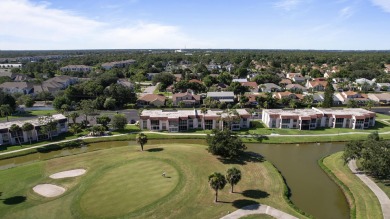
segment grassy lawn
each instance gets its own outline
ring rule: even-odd
[[[323,163],[328,170],[338,179],[334,180],[340,185],[346,195],[346,196],[351,207],[351,213],[356,212],[356,218],[382,218],[382,213],[380,205],[378,200],[373,192],[356,176],[351,172],[347,165],[344,165],[344,162],[342,158],[342,152],[339,152],[324,158]]]
[[[55,110],[35,110],[31,111],[27,111],[22,113],[11,115],[13,116],[9,116],[9,120],[11,121],[16,119],[28,117],[32,117],[41,116],[49,114],[55,114],[59,113]],[[5,122],[7,121],[6,117],[0,117],[0,122]]]
[[[282,178],[272,164],[266,161],[260,161],[254,157],[243,157],[244,164],[237,164],[225,163],[206,152],[206,146],[190,144],[154,144],[145,146],[146,151],[140,152],[137,145],[128,146],[128,142],[123,142],[123,147],[118,147],[47,160],[0,171],[1,198],[0,207],[0,218],[55,218],[59,216],[63,218],[105,218],[109,217],[122,218],[218,218],[247,205],[261,203],[277,208],[300,218],[304,218],[288,205],[283,197],[284,183]],[[242,171],[243,178],[235,188],[235,193],[231,193],[228,184],[219,194],[219,202],[214,204],[214,193],[210,188],[207,181],[208,175],[215,171],[224,173],[230,166],[234,166]],[[40,183],[52,183],[67,188],[66,192],[61,196],[54,198],[44,198],[34,193],[31,188]],[[60,171],[69,170],[75,168],[84,168],[88,171],[85,175],[74,178],[62,179],[52,179],[47,176]],[[161,176],[162,172],[168,173],[166,178]]]

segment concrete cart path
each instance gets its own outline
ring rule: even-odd
[[[365,174],[364,173],[357,170],[356,160],[351,160],[348,164],[348,165],[352,172],[366,184],[373,192],[377,197],[380,203],[382,210],[383,218],[386,219],[390,219],[390,200],[388,196],[377,185]]]
[[[269,206],[265,205],[254,204],[256,205],[252,205],[246,206],[241,209],[235,211],[221,218],[222,219],[237,219],[248,215],[259,214],[265,214],[269,215],[278,219],[298,219],[298,218],[279,210]]]

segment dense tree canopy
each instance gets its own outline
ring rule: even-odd
[[[218,130],[213,130],[212,132],[213,136],[208,134],[206,139],[208,144],[208,151],[214,155],[218,155],[224,158],[234,159],[238,157],[242,151],[243,152],[246,148],[246,147],[238,136],[228,129],[226,129],[222,131]]]
[[[345,162],[348,162],[353,159],[361,160],[361,164],[364,169],[372,174],[376,177],[390,179],[390,142],[380,139],[378,132],[373,132],[375,133],[371,133],[365,141],[352,141],[347,143],[343,155]]]

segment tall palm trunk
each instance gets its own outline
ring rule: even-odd
[[[215,192],[215,202],[218,202],[218,189],[216,189]]]

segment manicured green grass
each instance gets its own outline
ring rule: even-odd
[[[263,214],[253,214],[251,215],[246,216],[239,218],[242,219],[273,219],[275,218],[269,215]]]
[[[32,117],[41,116],[49,114],[53,115],[59,113],[55,110],[35,110],[31,111],[27,111],[17,114],[15,114],[9,117],[10,122],[12,120],[19,119],[17,118]],[[0,122],[5,122],[7,121],[6,117],[0,117]]]
[[[0,171],[1,198],[15,200],[15,195],[27,198],[11,205],[0,202],[0,218],[104,218],[108,217],[135,218],[219,218],[244,206],[252,204],[261,203],[277,208],[300,218],[304,218],[288,205],[283,197],[284,180],[270,162],[257,160],[253,157],[243,156],[244,164],[238,164],[224,163],[206,151],[206,146],[187,144],[163,144],[145,145],[145,152],[139,152],[139,146],[128,146],[128,142],[123,142],[124,146],[43,161],[14,168]],[[214,204],[214,193],[210,188],[207,181],[208,175],[215,171],[223,173],[232,166],[241,170],[243,178],[235,188],[235,193],[231,193],[228,184],[219,194],[219,202]],[[56,198],[47,198],[41,197],[32,191],[32,187],[39,183],[52,183],[64,187],[68,190],[62,195]],[[75,168],[84,168],[88,171],[85,175],[74,178],[55,180],[47,177],[53,173]],[[160,175],[165,171],[170,178],[165,178]]]
[[[134,160],[126,164],[111,169],[107,171],[100,177],[85,191],[80,200],[80,206],[86,215],[96,217],[117,217],[128,213],[130,209],[140,209],[168,195],[177,185],[180,178],[177,169],[163,160],[153,159],[144,159],[142,160]],[[162,170],[168,174],[166,178],[162,176]],[[111,200],[116,202],[108,205],[106,200]],[[105,199],[96,199],[97,194]],[[132,177],[132,181],[127,179]],[[109,187],[107,185],[116,185]]]
[[[340,185],[340,181],[346,186],[348,191],[344,188],[343,190],[346,194],[347,199],[350,204],[356,211],[356,218],[382,218],[382,213],[380,205],[378,200],[373,192],[356,176],[352,173],[348,166],[344,164],[342,157],[343,152],[339,152],[327,157],[323,160],[323,164],[331,171],[338,180],[336,180]]]

